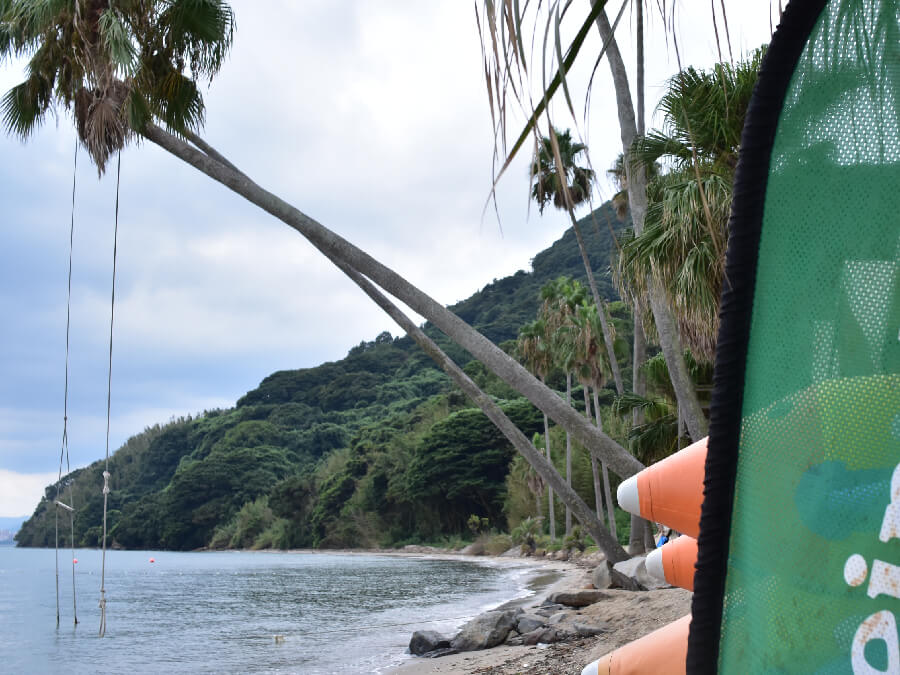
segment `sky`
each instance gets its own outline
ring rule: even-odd
[[[473,4],[459,1],[335,0],[233,0],[237,28],[229,60],[205,92],[207,119],[202,136],[257,182],[387,264],[444,304],[456,303],[496,279],[530,267],[530,259],[562,235],[567,218],[548,209],[543,216],[528,206],[528,158],[524,156],[510,168],[497,187],[499,216],[482,211],[490,191],[493,137]],[[111,391],[110,452],[147,427],[202,410],[229,407],[270,373],[340,359],[359,342],[398,328],[299,234],[150,143],[122,151]],[[75,470],[105,455],[113,233],[116,195],[115,164],[101,177],[80,150],[75,171],[75,137],[70,116],[62,109],[26,141],[0,134],[0,517],[29,515],[61,467],[66,361],[66,297],[73,175],[76,183],[68,372],[68,466]],[[595,79],[590,118],[577,120],[598,174],[610,167],[621,148],[608,67],[603,63]],[[675,9],[682,63],[705,67],[717,60],[710,10],[681,3]],[[768,42],[770,4],[730,0],[726,4],[734,56]],[[647,102],[651,110],[678,64],[659,17],[651,17],[647,39]],[[0,63],[0,93],[22,80],[22,62]],[[627,63],[633,63],[628,9],[617,35]],[[599,204],[613,193],[602,179],[593,198]],[[592,33],[583,50],[596,54],[600,42]],[[571,73],[573,87],[588,80],[585,71]],[[560,126],[569,125],[559,107]]]

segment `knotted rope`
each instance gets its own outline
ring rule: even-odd
[[[99,605],[101,613],[99,636],[104,637],[106,628],[106,609],[105,568],[107,541],[107,521],[109,486],[109,449],[111,406],[111,387],[115,296],[117,249],[117,239],[119,208],[119,196],[121,169],[121,151],[119,151],[117,166],[117,178],[116,191],[112,283],[109,344],[107,407],[106,445],[103,495],[104,499],[103,506],[102,553],[100,600]]]
[[[56,486],[57,491],[54,501],[56,506],[55,513],[56,621],[58,627],[60,622],[59,583],[59,528],[58,523],[60,506],[69,512],[72,553],[72,571],[73,613],[74,623],[78,624],[75,585],[74,511],[74,503],[71,482],[69,484],[69,505],[63,504],[59,499],[60,486],[63,475],[63,462],[65,458],[66,474],[70,473],[70,465],[68,449],[67,426],[68,375],[70,342],[70,325],[74,226],[78,141],[76,137],[75,145],[70,224],[70,239],[69,246],[68,269],[67,309],[66,332],[64,406],[63,428],[58,478]]]

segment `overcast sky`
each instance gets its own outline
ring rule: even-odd
[[[489,282],[529,267],[531,257],[561,236],[567,219],[549,209],[543,217],[528,209],[527,157],[506,174],[499,188],[500,221],[481,212],[491,185],[492,133],[473,5],[459,0],[406,1],[234,0],[237,31],[229,61],[207,92],[206,139],[261,184],[380,259],[445,305],[465,298]],[[351,347],[386,330],[396,335],[399,329],[298,234],[153,145],[128,146],[122,157],[112,394],[111,451],[148,426],[209,408],[227,407],[274,370],[308,367],[343,357]],[[0,136],[0,516],[28,515],[58,471],[63,425],[67,259],[75,140],[70,118],[63,110],[27,142]],[[104,457],[107,369],[115,191],[115,166],[100,180],[83,151],[78,156],[69,370],[68,437],[72,469]],[[595,169],[605,171],[621,149],[608,70],[604,64],[595,83],[587,136]],[[707,6],[678,9],[683,62],[707,67],[716,59],[711,19]],[[768,41],[769,3],[726,2],[735,56]],[[657,18],[648,35],[648,107],[655,105],[666,78],[677,70]],[[0,90],[4,92],[22,79],[20,62],[0,66]],[[627,13],[620,30],[620,45],[631,63]],[[595,200],[608,199],[611,189],[603,182]],[[585,53],[598,52],[593,34]]]

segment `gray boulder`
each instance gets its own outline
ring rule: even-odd
[[[639,586],[641,590],[651,590],[663,588],[668,588],[668,584],[657,579],[648,573],[645,566],[646,556],[636,556],[628,560],[617,563],[613,566],[613,573],[617,572],[625,577],[629,578]]]
[[[516,630],[522,634],[530,632],[544,625],[547,621],[545,617],[534,614],[526,613],[518,616]]]
[[[591,573],[591,582],[595,589],[601,590],[611,588],[613,582],[610,568],[605,561],[604,561],[593,569]]]
[[[532,646],[540,643],[547,644],[570,640],[574,638],[575,634],[559,627],[544,626],[522,635],[507,643],[511,645],[521,645]]]
[[[565,605],[571,607],[585,607],[610,597],[598,590],[580,589],[572,591],[564,591],[551,594],[548,599],[550,602]]]
[[[450,648],[451,644],[449,639],[435,631],[430,630],[414,631],[409,644],[409,650],[412,655],[420,656],[438,649],[445,649]]]
[[[451,648],[461,652],[478,650],[493,647],[503,642],[507,637],[509,633],[516,625],[518,616],[522,614],[522,609],[502,611],[493,611],[487,612],[469,621],[451,641]]]
[[[609,562],[604,560],[591,571],[591,582],[594,587],[601,590],[610,588],[614,589],[617,588],[635,591],[644,590],[640,583],[630,576],[619,571],[612,566]]]
[[[605,632],[608,630],[608,626],[602,623],[596,624],[591,624],[580,622],[574,622],[572,626],[576,634],[580,637],[591,637]]]
[[[548,618],[546,623],[549,625],[555,625],[560,623],[564,621],[569,615],[569,611],[561,611],[552,615]]]

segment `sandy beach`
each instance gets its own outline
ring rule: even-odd
[[[575,616],[588,622],[605,624],[605,632],[596,636],[548,645],[524,646],[503,645],[489,649],[434,658],[411,657],[409,661],[396,668],[387,671],[388,675],[460,675],[472,673],[498,675],[528,674],[579,675],[583,667],[588,663],[623,645],[689,613],[692,593],[676,587],[650,591],[603,590],[606,599],[574,611]],[[538,606],[553,592],[590,587],[590,570],[592,566],[588,561],[576,562],[542,559],[522,558],[531,561],[547,573],[535,576],[536,595],[506,604],[503,608],[519,606],[526,610]],[[548,585],[547,580],[556,579]]]

